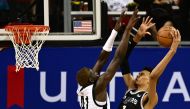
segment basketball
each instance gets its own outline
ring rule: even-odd
[[[171,26],[165,26],[161,28],[160,28],[157,34],[157,40],[161,46],[166,47],[170,47],[173,41],[173,39],[170,33],[172,30],[173,29],[175,28]]]

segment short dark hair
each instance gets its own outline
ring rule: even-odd
[[[151,73],[153,69],[152,67],[148,67],[146,66],[142,69],[148,71]]]

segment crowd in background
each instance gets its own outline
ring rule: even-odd
[[[164,24],[169,23],[175,27],[176,28],[180,30],[182,36],[182,40],[187,41],[189,41],[190,39],[190,30],[189,32],[190,24],[190,16],[189,18],[190,12],[190,1],[188,0],[104,0],[108,5],[108,10],[111,11],[118,11],[128,8],[128,10],[132,10],[135,6],[138,6],[139,10],[142,11],[146,11],[146,16],[150,16],[153,17],[154,20],[153,20],[156,24],[156,26],[157,30],[163,26]]]
[[[135,6],[138,6],[139,10],[142,11],[146,11],[148,17],[149,16],[153,17],[156,24],[156,28],[158,29],[165,23],[172,23],[175,27],[179,29],[181,33],[183,42],[184,41],[189,41],[190,39],[190,31],[188,30],[190,27],[190,16],[189,18],[190,10],[190,1],[188,0],[102,0],[102,2],[105,2],[107,6],[103,6],[106,7],[108,12],[109,11],[120,11],[126,8],[128,8],[128,10],[132,10]],[[43,0],[1,0],[0,3],[0,27],[2,28],[6,25],[10,23],[17,22],[25,22],[35,24],[43,24]],[[63,7],[64,5],[63,0],[49,0],[50,4],[49,3],[50,21],[51,31],[56,32],[62,31],[64,27],[64,22]],[[91,11],[93,10],[92,6],[92,0],[72,0],[71,3],[72,11],[81,11],[81,4],[83,4],[88,3],[88,4],[84,11]],[[106,17],[108,22],[109,30],[112,30],[112,26],[114,25],[114,21],[113,17],[109,15],[110,16]],[[78,9],[75,7],[78,6]],[[105,11],[105,9],[102,10]],[[76,4],[79,3],[78,5]]]

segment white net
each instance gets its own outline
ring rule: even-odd
[[[46,38],[49,32],[49,28],[44,28],[44,30],[43,31],[36,27],[34,31],[31,32],[31,29],[26,27],[21,31],[16,27],[15,27],[10,29],[12,29],[12,32],[9,31],[11,30],[6,30],[10,32],[8,34],[13,44],[15,51],[16,67],[16,71],[19,71],[21,67],[22,68],[26,67],[27,68],[36,68],[36,70],[39,70],[39,63],[38,58],[39,50],[40,52],[42,46],[45,41],[45,36]],[[41,38],[39,37],[43,37],[43,39]]]

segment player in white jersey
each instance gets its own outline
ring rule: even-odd
[[[78,95],[81,96],[80,100],[80,104],[82,109],[110,109],[110,104],[108,95],[107,94],[107,98],[105,102],[100,102],[96,100],[95,99],[94,94],[95,96],[94,92],[95,94],[94,89],[94,85],[90,85],[87,87],[83,88],[79,88],[77,91]]]
[[[109,38],[108,39],[108,40],[104,46],[102,51],[95,65],[92,69],[85,67],[84,67],[77,72],[77,80],[80,86],[82,86],[82,88],[78,89],[78,95],[80,96],[81,102],[81,109],[110,109],[108,96],[106,88],[107,88],[107,86],[115,74],[121,63],[127,51],[128,46],[128,42],[130,34],[130,32],[132,28],[136,23],[139,18],[137,14],[138,10],[136,9],[131,17],[127,26],[126,27],[121,41],[115,52],[115,54],[107,69],[105,73],[99,76],[99,74],[108,57],[113,45],[113,40]],[[124,15],[125,11],[123,11],[119,20],[119,25],[122,18],[124,18],[125,14]],[[112,42],[110,45],[110,41]]]

